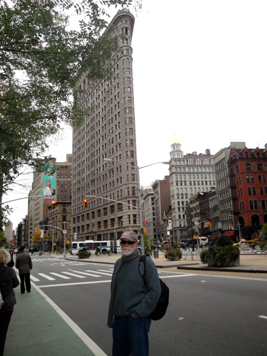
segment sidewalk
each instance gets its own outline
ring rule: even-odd
[[[32,288],[31,293],[20,294],[20,288],[18,287],[14,290],[16,294],[17,303],[14,308],[14,310],[9,327],[5,347],[4,356],[48,356],[71,356],[75,355],[80,356],[106,356],[106,354],[60,309],[48,298],[44,294],[41,290],[32,283]]]
[[[267,273],[267,255],[245,254],[240,254],[240,265],[238,266],[221,268],[221,267],[216,268],[210,267],[204,264],[199,260],[189,260],[170,261],[165,258],[164,254],[159,254],[158,258],[152,258],[157,268],[169,268],[202,270],[215,271],[241,272],[248,273]],[[80,259],[76,256],[68,255],[66,257],[67,260],[73,260],[81,262],[91,263],[114,264],[117,259],[121,257],[120,253],[116,254],[112,254],[111,256],[104,255],[96,256],[92,254],[89,259]],[[57,255],[57,257],[63,258],[63,255]]]

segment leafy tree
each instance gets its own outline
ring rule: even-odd
[[[263,232],[264,240],[267,240],[267,223],[265,223],[262,227],[261,231]]]
[[[3,247],[7,242],[6,237],[5,239],[4,232],[2,231],[0,231],[0,247]]]
[[[34,170],[41,171],[44,163],[48,162],[50,157],[45,157],[44,153],[47,148],[47,137],[56,133],[60,128],[62,123],[68,123],[72,125],[79,125],[92,108],[79,108],[76,104],[75,98],[82,89],[75,86],[80,71],[86,72],[89,80],[104,79],[110,74],[110,66],[105,64],[116,47],[116,39],[110,39],[103,32],[107,24],[103,18],[110,6],[129,6],[133,4],[137,7],[141,5],[141,0],[11,0],[0,2],[0,176],[0,205],[2,201],[2,196],[10,187],[20,173],[20,169],[24,164],[34,166]],[[82,17],[79,21],[76,29],[69,29],[70,19],[69,14],[74,12]]]
[[[233,243],[230,237],[227,235],[221,234],[223,235],[218,236],[215,242],[216,247],[222,247],[229,246],[233,245]]]
[[[147,254],[151,255],[152,253],[151,251],[152,241],[149,237],[149,236],[145,234],[143,237],[144,241],[144,244],[145,254]],[[139,241],[140,245],[141,243],[141,238]]]

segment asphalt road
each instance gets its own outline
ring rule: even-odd
[[[267,324],[267,281],[258,279],[221,276],[215,276],[176,272],[159,270],[159,274],[170,288],[170,304],[166,315],[162,320],[151,323],[150,338],[150,356],[170,355],[189,356],[227,356],[246,355],[260,356],[267,355],[267,340],[266,336]],[[111,331],[106,325],[110,290],[110,283],[113,266],[67,261],[54,257],[33,255],[32,281],[49,297],[96,343],[100,346],[107,355],[111,355],[112,338]]]

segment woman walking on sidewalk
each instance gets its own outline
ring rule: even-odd
[[[19,285],[19,281],[13,268],[7,266],[10,260],[10,255],[8,251],[4,249],[0,249],[0,289],[2,297],[4,303],[0,307],[0,356],[2,356],[4,352],[4,347],[8,328],[16,301],[15,294],[13,289]]]

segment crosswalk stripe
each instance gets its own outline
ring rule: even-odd
[[[85,271],[87,272],[91,272],[100,274],[105,275],[112,276],[112,273],[106,273],[97,271],[87,270]]]
[[[70,270],[73,272],[78,273],[85,275],[96,277],[102,277],[100,276],[95,274],[83,272],[74,270]]]
[[[37,274],[49,280],[55,280],[55,278],[49,276],[42,273],[39,273]]]
[[[64,276],[60,274],[54,272],[50,272],[50,274],[52,274],[61,278],[66,279],[72,279],[70,277]]]
[[[34,282],[36,282],[41,281],[39,279],[31,275],[30,274],[30,279]]]
[[[112,272],[109,272],[109,270],[98,269],[98,271],[104,272],[107,273],[111,273],[112,275],[113,271],[112,269]]]
[[[68,272],[62,272],[62,273],[66,274],[79,278],[86,278],[86,277],[75,274]]]

